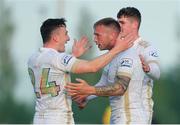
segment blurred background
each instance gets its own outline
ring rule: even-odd
[[[122,7],[133,6],[139,9],[142,15],[142,23],[140,29],[141,36],[146,40],[151,42],[159,51],[161,67],[161,80],[155,81],[153,98],[154,100],[154,110],[153,123],[166,124],[176,124],[180,123],[180,76],[180,61],[177,60],[180,56],[180,0],[97,0],[0,0],[0,124],[5,123],[18,124],[23,123],[27,124],[32,122],[34,111],[35,101],[35,97],[31,83],[27,71],[27,61],[30,55],[43,45],[39,29],[43,21],[49,18],[54,18],[65,17],[67,21],[67,28],[71,39],[67,45],[67,52],[70,53],[74,38],[78,39],[83,35],[87,35],[90,41],[93,46],[91,50],[85,54],[82,58],[87,59],[91,59],[106,52],[106,51],[99,52],[98,48],[93,42],[93,23],[101,18],[108,17],[112,17],[116,19],[116,14]],[[73,103],[73,107],[75,122],[76,123],[96,124],[107,123],[108,117],[108,108],[109,103],[107,98],[102,97],[90,102],[84,110],[79,110],[77,106]],[[102,71],[97,72],[99,73],[79,75],[72,74],[72,81],[77,77],[84,79],[93,85],[99,80]]]

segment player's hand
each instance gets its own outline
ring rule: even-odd
[[[116,40],[116,43],[114,49],[116,48],[119,52],[123,51],[133,46],[134,41],[135,37],[133,34],[124,35],[123,33],[120,33]]]
[[[144,72],[148,73],[150,71],[150,67],[149,66],[145,61],[142,55],[139,55],[141,61],[142,67],[144,71]]]
[[[73,96],[72,97],[73,101],[77,102],[75,103],[80,103],[84,101],[84,99],[85,101],[88,95],[75,95]]]
[[[73,101],[75,101],[80,109],[86,108],[84,107],[86,106],[88,102],[86,98],[87,98],[88,95],[75,95],[73,96],[72,97]]]
[[[95,93],[95,88],[93,86],[87,85],[89,84],[85,81],[81,79],[76,79],[76,81],[80,82],[78,83],[69,83],[64,87],[66,88],[68,93],[70,96],[83,95],[90,95]]]
[[[88,44],[88,41],[87,37],[84,36],[82,37],[81,38],[78,42],[75,38],[74,41],[74,43],[72,49],[72,53],[75,57],[79,57],[86,53],[92,46]]]
[[[78,103],[79,110],[80,109],[84,109],[86,106],[88,102],[89,101],[83,100],[82,102]]]

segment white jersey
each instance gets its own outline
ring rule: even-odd
[[[153,79],[151,78],[158,79],[160,76],[160,74],[158,54],[157,50],[149,43],[145,41],[140,37],[134,42],[135,44],[137,53],[142,55],[145,61],[150,67],[150,72],[145,75],[144,78],[142,94],[143,104],[144,108],[147,113],[148,118],[149,122],[150,123],[151,123],[153,110],[153,105],[154,103],[152,99]]]
[[[142,87],[141,103],[142,101],[143,106],[142,106],[146,114],[146,118],[148,123],[150,124],[152,119],[153,107],[152,93],[153,83],[153,79],[159,79],[160,75],[159,62],[157,51],[152,45],[145,41],[140,37],[134,42],[133,48],[135,49],[138,56],[141,54],[147,63],[149,64],[150,68],[150,72],[144,75]],[[103,72],[100,81],[94,86],[105,86],[108,81],[108,73],[110,68],[112,68],[109,66],[113,64],[111,64],[106,66],[104,71]],[[98,96],[92,95],[90,96],[88,96],[87,100],[91,100],[97,97]],[[138,114],[137,112],[140,111],[141,110],[136,110],[138,111],[134,113]],[[111,119],[113,117],[112,115]],[[123,117],[125,117],[124,115]],[[142,66],[141,67],[142,69]]]
[[[143,111],[142,100],[141,96],[142,94],[142,87],[144,75],[141,64],[140,60],[133,45],[130,49],[129,49],[123,52],[122,52],[118,55],[105,67],[100,81],[97,86],[111,85],[114,84],[117,78],[117,74],[127,76],[131,78],[129,85],[127,90],[123,96],[110,96],[109,98],[112,112],[111,115],[111,123],[114,124],[119,124],[124,123],[122,124],[133,123],[146,123],[146,119],[145,114]]]
[[[28,65],[28,69],[31,80],[34,87],[34,91],[36,95],[36,106],[35,108],[36,112],[35,116],[34,123],[41,123],[39,124],[48,123],[59,123],[70,124],[74,123],[73,115],[71,107],[71,97],[66,95],[66,91],[64,87],[69,80],[70,80],[70,76],[69,72],[70,72],[73,65],[77,60],[76,58],[71,55],[64,53],[60,53],[57,51],[53,49],[49,48],[40,48],[38,52],[34,54],[29,58]],[[42,119],[44,118],[45,120]],[[60,119],[62,120],[57,120]]]

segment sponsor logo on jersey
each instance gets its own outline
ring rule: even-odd
[[[62,60],[62,64],[66,66],[66,64],[67,66],[72,57],[71,55],[65,55]]]
[[[153,57],[158,57],[158,55],[156,51],[151,51],[150,50],[149,55]]]
[[[121,67],[127,67],[131,68],[133,64],[133,63],[132,59],[128,58],[125,58],[121,59],[121,60],[120,64],[121,62]]]

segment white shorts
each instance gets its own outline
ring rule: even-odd
[[[45,112],[36,112],[34,116],[33,124],[74,124],[74,120],[72,111],[71,113],[59,113],[59,111],[47,111]]]
[[[122,109],[119,109],[119,111],[114,111],[111,113],[111,118],[110,123],[113,124],[146,124],[148,123],[147,116],[144,110],[142,109],[128,109],[128,111],[120,111]]]

